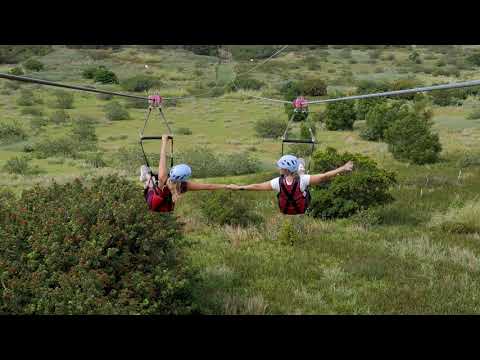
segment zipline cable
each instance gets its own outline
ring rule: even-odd
[[[35,83],[49,86],[65,88],[89,92],[99,93],[112,95],[143,100],[148,101],[148,97],[141,96],[115,92],[103,90],[101,90],[94,88],[63,84],[50,81],[43,80],[31,78],[23,76],[12,75],[10,74],[0,73],[0,78],[25,82]]]
[[[377,97],[381,97],[399,95],[409,94],[422,92],[426,92],[435,90],[448,89],[478,86],[480,85],[480,80],[472,80],[470,81],[438,85],[408,89],[376,93],[361,95],[348,96],[344,97],[313,101],[307,101],[308,104],[318,104],[334,102],[341,101],[361,99]]]

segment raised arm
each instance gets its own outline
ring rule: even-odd
[[[166,162],[167,164],[166,155],[166,151],[168,139],[168,135],[164,134],[163,136],[162,134],[162,139],[159,164],[158,179],[161,187],[162,186],[163,186],[167,180],[167,169]]]
[[[354,162],[350,161],[344,165],[336,169],[322,174],[312,175],[310,177],[310,185],[317,185],[323,182],[325,182],[329,180],[339,174],[352,171],[353,167],[353,163]]]
[[[190,191],[211,190],[216,190],[229,189],[229,186],[225,184],[207,184],[197,183],[189,181],[187,181],[187,190]]]

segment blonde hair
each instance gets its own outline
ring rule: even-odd
[[[172,194],[172,199],[174,203],[181,197],[181,182],[174,182],[169,178],[168,177],[166,184],[166,185]]]

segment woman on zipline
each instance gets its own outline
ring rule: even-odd
[[[309,185],[317,185],[327,181],[339,174],[352,171],[354,162],[350,161],[344,165],[334,170],[322,174],[308,175],[304,175],[305,165],[304,160],[291,155],[284,155],[276,162],[281,176],[263,183],[247,185],[231,185],[227,188],[234,190],[270,191],[275,190],[277,193],[279,207],[282,213],[289,215],[293,215],[304,214],[308,207],[310,202],[310,194],[308,188]]]
[[[166,149],[169,136],[163,134],[160,155],[160,159],[158,171],[158,175],[154,174],[148,166],[142,165],[140,172],[140,181],[144,182],[144,196],[150,210],[156,212],[170,212],[174,210],[174,206],[182,194],[187,191],[214,190],[226,189],[230,187],[222,184],[205,184],[195,183],[187,180],[191,175],[191,170],[189,166],[185,164],[180,164],[172,167],[169,173],[167,171]]]

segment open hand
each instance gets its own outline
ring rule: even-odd
[[[227,189],[234,190],[241,190],[241,186],[233,184],[229,184],[231,185],[227,185]]]
[[[353,170],[353,167],[354,165],[352,161],[348,161],[345,165],[342,166],[342,168],[344,171],[349,172]]]

